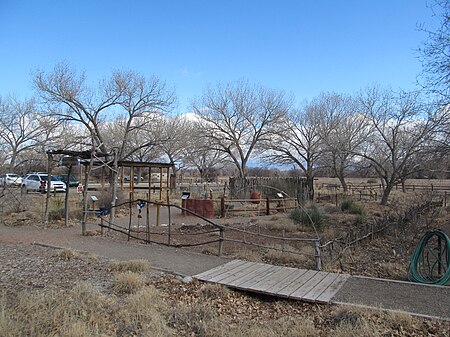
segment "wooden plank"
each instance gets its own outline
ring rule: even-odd
[[[351,276],[347,274],[341,274],[317,299],[317,301],[329,303],[331,300],[344,284],[349,278]]]
[[[330,273],[323,279],[307,293],[303,296],[303,299],[309,301],[316,301],[319,296],[339,277],[339,275],[334,273]]]
[[[201,280],[206,280],[209,278],[213,275],[215,276],[222,272],[232,269],[246,262],[247,261],[239,260],[233,260],[223,265],[219,266],[216,267],[201,273],[194,276],[193,277],[198,279]]]
[[[254,264],[243,272],[239,273],[240,274],[233,275],[221,281],[221,283],[225,284],[231,287],[236,287],[240,284],[248,280],[253,279],[253,278],[261,273],[263,273],[271,267],[270,265],[259,263],[254,263]]]
[[[316,272],[316,274],[307,281],[300,287],[294,291],[290,294],[289,293],[289,298],[303,299],[304,296],[312,289],[322,280],[330,273],[322,272]]]
[[[239,272],[246,269],[253,264],[251,263],[247,261],[246,260],[243,264],[239,264],[239,265],[233,268],[228,269],[223,272],[218,272],[217,275],[213,275],[209,277],[206,281],[211,282],[218,282],[223,279],[229,276]]]
[[[239,284],[237,280],[236,282],[236,286],[242,289],[248,288],[254,290],[254,285],[256,284],[262,279],[271,275],[278,267],[271,265],[267,265],[270,267],[268,268],[261,269],[252,273],[251,277],[244,279],[239,280]]]
[[[295,282],[296,280],[307,272],[307,270],[303,269],[297,269],[295,272],[287,276],[278,283],[269,288],[265,289],[266,293],[273,294],[279,294],[280,291]]]
[[[282,282],[287,279],[289,280],[289,277],[293,278],[293,274],[298,275],[298,269],[292,268],[280,267],[277,271],[265,278],[261,280],[256,284],[252,287],[257,291],[264,292],[266,292],[271,288]]]
[[[319,272],[317,271],[311,270],[307,270],[306,273],[302,274],[300,277],[295,280],[290,284],[276,293],[280,295],[287,297],[301,287]]]
[[[210,278],[208,281],[223,284],[227,284],[227,280],[233,280],[236,278],[243,277],[241,276],[246,275],[250,272],[264,265],[265,264],[259,263],[257,263],[247,262],[237,267],[218,276]]]

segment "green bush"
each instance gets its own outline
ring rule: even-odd
[[[312,204],[304,208],[298,208],[292,211],[289,216],[295,223],[304,225],[308,227],[314,228],[314,227],[318,230],[322,230],[326,223],[326,216],[322,208],[315,204]]]
[[[350,199],[346,199],[341,202],[340,207],[341,211],[346,212],[352,214],[363,215],[366,213],[365,212],[364,208],[360,205],[354,202],[354,201]]]

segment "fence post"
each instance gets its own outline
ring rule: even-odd
[[[315,240],[314,243],[315,252],[316,264],[316,269],[320,271],[322,270],[322,257],[320,244],[320,240]]]
[[[168,203],[168,223],[169,221],[168,226],[168,244],[170,247],[171,243],[171,213],[170,206]]]
[[[222,255],[223,243],[224,236],[224,232],[223,228],[220,228],[219,239],[219,245],[218,252],[218,256],[221,256]]]
[[[266,215],[270,215],[270,200],[267,196],[266,201]]]
[[[130,191],[129,212],[129,217],[128,232],[128,236],[127,241],[131,240],[130,239],[131,232],[132,214],[132,206],[133,200],[132,202],[133,193]]]
[[[221,197],[220,202],[220,217],[223,218],[225,217],[225,198],[223,197]]]
[[[156,206],[156,226],[160,226],[160,213],[161,205],[158,203]]]
[[[146,195],[147,200],[146,207],[146,238],[147,242],[150,242],[150,212],[149,207],[150,209],[150,202],[149,204],[150,196],[148,192]]]
[[[104,231],[104,220],[101,216],[100,218],[101,222],[101,234],[103,237]]]

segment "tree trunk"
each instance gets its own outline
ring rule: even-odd
[[[306,186],[308,190],[307,192],[308,196],[308,199],[312,201],[313,199],[314,201],[314,176],[311,174],[307,174],[306,179]]]
[[[395,185],[391,183],[387,183],[387,184],[383,192],[383,193],[381,201],[381,205],[386,205],[390,194],[394,186]]]

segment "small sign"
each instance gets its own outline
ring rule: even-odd
[[[91,195],[91,200],[94,202],[98,200],[98,198],[97,197],[93,195],[92,197]]]
[[[283,194],[281,193],[277,193],[278,198],[283,198]]]
[[[77,193],[83,193],[84,187],[83,189],[83,185],[79,184],[77,187]]]

